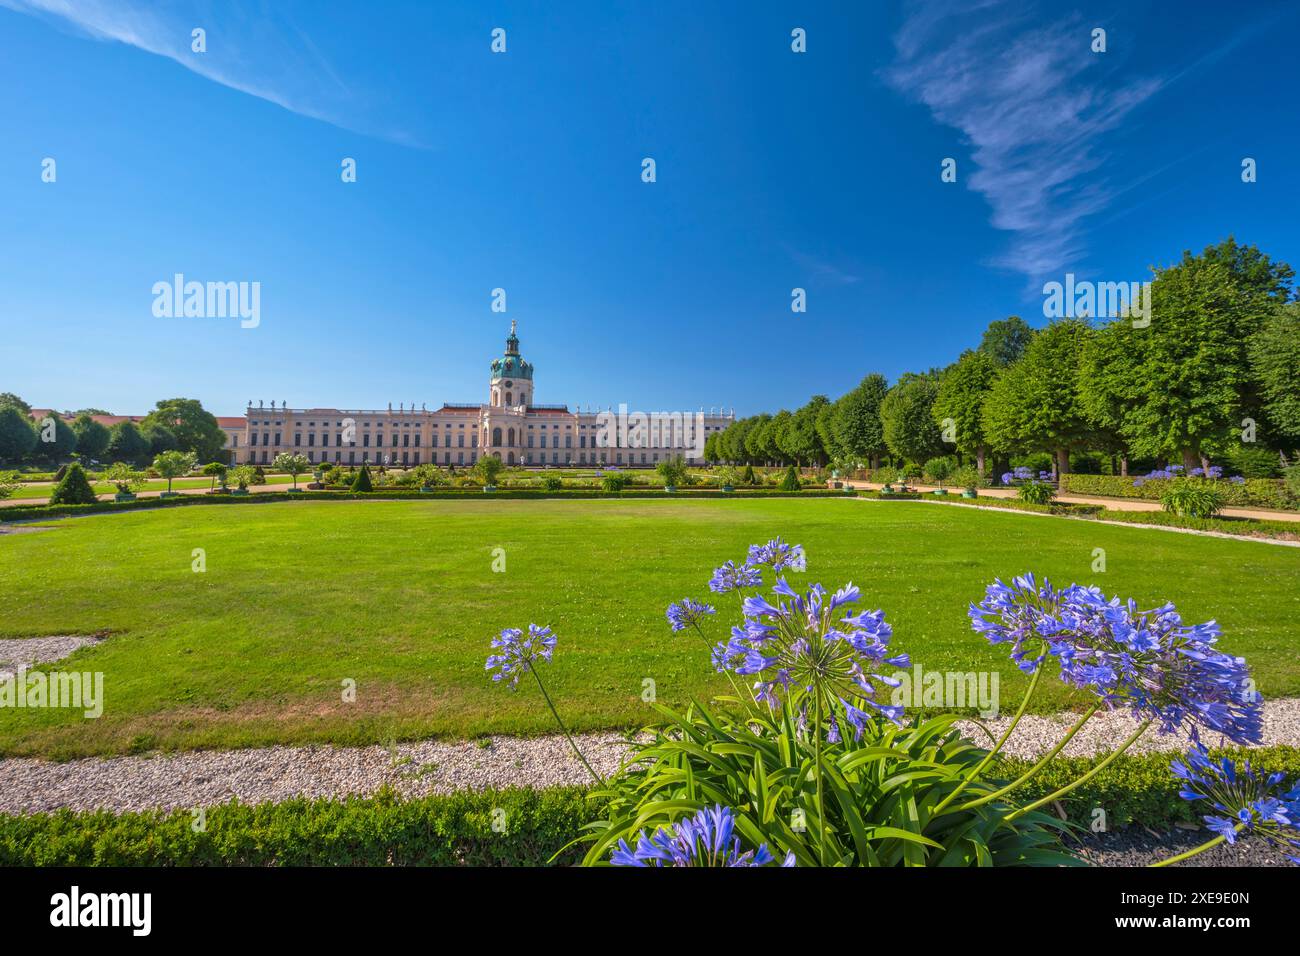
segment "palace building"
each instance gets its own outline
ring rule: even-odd
[[[228,448],[235,463],[270,465],[280,452],[304,454],[311,462],[346,465],[377,464],[400,467],[431,463],[440,466],[470,466],[486,453],[498,456],[505,464],[541,467],[584,465],[649,467],[678,454],[690,462],[701,462],[704,439],[734,422],[734,410],[691,413],[625,413],[570,410],[567,406],[534,404],[534,366],[521,356],[514,321],[502,355],[491,362],[486,404],[446,404],[435,410],[388,406],[386,410],[303,409],[248,403],[242,432],[228,430]]]

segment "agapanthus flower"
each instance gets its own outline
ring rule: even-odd
[[[1283,790],[1284,775],[1279,772],[1268,775],[1255,771],[1248,760],[1239,766],[1226,757],[1216,762],[1209,757],[1203,747],[1196,745],[1186,754],[1186,762],[1175,760],[1171,765],[1172,772],[1184,782],[1179,796],[1192,802],[1203,800],[1218,813],[1203,816],[1207,827],[1232,845],[1240,834],[1253,833],[1265,839],[1269,844],[1285,851],[1300,851],[1300,779],[1288,790]],[[1300,858],[1288,852],[1290,861],[1300,864]]]
[[[779,537],[761,545],[750,545],[747,564],[751,566],[767,565],[777,572],[787,569],[797,571],[806,571],[806,556],[802,545],[788,545]]]
[[[737,566],[733,561],[727,561],[720,567],[714,570],[713,575],[709,583],[710,590],[716,593],[726,593],[734,590],[761,586],[762,580],[761,569],[745,564]]]
[[[526,636],[519,628],[506,628],[492,641],[490,646],[500,652],[487,657],[485,669],[489,671],[496,670],[492,677],[495,682],[507,681],[512,689],[516,688],[521,675],[531,669],[536,661],[550,661],[557,640],[550,628],[529,623]]]
[[[772,865],[776,861],[764,843],[755,850],[743,850],[740,838],[734,834],[735,824],[734,812],[729,808],[716,805],[701,810],[669,827],[659,828],[652,837],[643,830],[637,837],[635,851],[622,839],[612,853],[611,863],[616,866],[647,867],[751,867]],[[780,865],[793,867],[796,859],[791,851]]]
[[[1051,651],[1060,659],[1062,681],[1094,691],[1109,707],[1125,706],[1139,719],[1155,719],[1162,734],[1185,730],[1198,741],[1200,729],[1219,734],[1238,744],[1258,743],[1262,736],[1262,700],[1255,690],[1244,658],[1226,654],[1214,648],[1221,631],[1216,621],[1186,626],[1172,603],[1150,610],[1140,610],[1133,600],[1108,599],[1096,588],[1073,586],[1063,594],[1061,614],[1062,632],[1051,639]]]
[[[998,580],[987,588],[985,600],[970,607],[971,627],[994,643],[1012,642],[1012,658],[1023,671],[1034,673],[1050,653],[1059,661],[1062,681],[1094,692],[1109,708],[1126,707],[1139,719],[1155,719],[1162,734],[1184,729],[1196,740],[1201,729],[1218,733],[1237,743],[1258,742],[1262,733],[1261,702],[1251,683],[1245,661],[1214,649],[1220,631],[1215,621],[1187,627],[1171,603],[1147,612],[1138,609],[1135,603],[1106,598],[1097,588],[1074,585],[1060,591],[1028,574],[1015,578],[1009,586]]]
[[[1033,673],[1040,666],[1048,651],[1047,639],[1059,633],[1063,627],[1059,618],[1061,595],[1045,578],[1040,585],[1031,572],[1014,578],[1009,586],[999,579],[987,587],[985,599],[978,604],[971,604],[968,612],[973,630],[981,634],[993,644],[1012,643],[1011,658],[1022,672]]]
[[[669,605],[666,612],[666,616],[674,632],[680,631],[696,623],[705,616],[715,614],[716,610],[712,606],[700,603],[688,597],[679,602]]]
[[[833,698],[860,701],[863,706],[892,720],[901,721],[902,707],[875,700],[879,685],[897,687],[898,679],[879,673],[881,666],[910,667],[908,655],[891,653],[889,647],[892,630],[880,610],[850,614],[839,610],[858,601],[860,590],[851,583],[830,595],[817,583],[800,595],[782,577],[772,589],[776,604],[761,595],[750,596],[743,602],[744,626],[733,628],[731,640],[715,650],[714,662],[738,674],[757,677],[755,698],[775,708],[783,695],[819,692],[827,702]],[[861,724],[855,722],[855,729],[861,733]]]

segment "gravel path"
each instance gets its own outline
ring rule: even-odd
[[[1087,834],[1076,847],[1079,855],[1092,865],[1114,867],[1141,867],[1184,851],[1206,842],[1213,835],[1200,828],[1195,830],[1175,829],[1163,834],[1157,834],[1138,825],[1104,834]],[[1284,852],[1270,847],[1262,840],[1251,838],[1233,845],[1221,844],[1175,866],[1181,867],[1293,867]]]
[[[299,797],[337,797],[370,794],[386,784],[409,796],[516,785],[539,787],[584,783],[589,779],[561,736],[526,738],[501,737],[467,742],[420,741],[385,747],[284,746],[232,751],[193,751],[170,754],[79,759],[58,764],[34,758],[0,759],[0,812],[33,812],[60,808],[125,810],[186,808],[223,803],[235,798],[250,804]],[[1018,756],[1036,756],[1055,744],[1072,721],[1068,715],[1026,717],[1012,737],[1006,752]],[[1095,717],[1064,751],[1068,755],[1090,754],[1124,740],[1136,725],[1124,714],[1102,714]],[[1265,704],[1265,744],[1300,744],[1300,699],[1282,699]],[[630,749],[625,737],[614,732],[579,736],[579,746],[602,776],[614,771]],[[1184,740],[1153,735],[1133,750],[1182,749]],[[994,735],[999,733],[1009,718],[989,722]],[[969,724],[963,729],[975,739],[988,739]]]
[[[90,636],[51,636],[39,638],[0,639],[0,679],[11,677],[19,667],[53,662],[68,656],[81,647],[97,643],[101,639]]]

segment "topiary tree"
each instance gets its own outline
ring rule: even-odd
[[[238,490],[246,492],[250,483],[256,483],[256,471],[251,465],[245,464],[238,466],[231,470],[230,477],[236,484]]]
[[[80,464],[72,463],[63,478],[54,488],[49,501],[50,505],[63,505],[96,504],[97,498],[87,478],[84,470]]]
[[[351,483],[350,490],[355,493],[365,493],[372,492],[374,488],[368,465],[363,464],[362,468],[357,472]]]
[[[801,490],[801,485],[795,466],[789,465],[778,487],[783,491],[797,491]]]
[[[227,471],[227,466],[220,462],[211,462],[203,466],[202,474],[213,478],[210,490],[215,492],[217,479],[220,479],[224,489]]]
[[[495,455],[485,455],[476,462],[472,470],[474,474],[482,480],[485,486],[495,485],[496,480],[504,467],[500,458]]]
[[[197,460],[194,452],[164,451],[153,459],[152,466],[159,476],[167,480],[167,493],[172,494],[172,479],[188,474],[194,467]]]
[[[944,482],[952,475],[955,465],[952,459],[946,456],[928,459],[923,466],[923,474],[935,482],[939,488],[943,488]]]
[[[293,484],[293,489],[297,491],[297,476],[311,470],[311,463],[304,455],[285,452],[276,455],[272,466],[279,472],[290,474]],[[365,465],[362,470],[366,470]]]
[[[103,472],[103,478],[116,486],[118,493],[123,495],[132,494],[146,484],[145,476],[125,462],[119,462],[112,465]]]
[[[0,500],[9,498],[17,490],[22,487],[19,474],[14,471],[0,471]]]
[[[757,481],[753,466],[752,464],[747,464],[742,474],[741,480],[742,480],[744,484],[751,486],[756,485]]]

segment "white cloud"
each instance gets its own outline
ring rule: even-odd
[[[1141,78],[1119,84],[1107,83],[1103,65],[1090,49],[1090,26],[1076,17],[1046,25],[1031,22],[1002,0],[957,6],[944,0],[917,0],[908,6],[904,22],[894,38],[897,57],[884,76],[893,87],[927,105],[935,119],[962,132],[976,169],[960,177],[991,205],[993,226],[1013,233],[1008,248],[994,260],[995,264],[1026,274],[1031,280],[1059,272],[1083,254],[1082,220],[1106,208],[1116,192],[1095,174],[1104,161],[1106,136],[1115,132],[1132,111],[1163,87],[1160,79]]]
[[[0,6],[42,19],[99,41],[121,43],[168,59],[197,74],[222,85],[269,102],[290,111],[346,129],[414,146],[420,145],[402,130],[369,128],[364,107],[312,41],[287,15],[278,16],[261,7],[256,14],[246,13],[237,1],[216,6],[184,0],[165,3],[147,0],[0,0]],[[191,31],[198,26],[207,32],[207,52],[197,54],[191,50]]]

